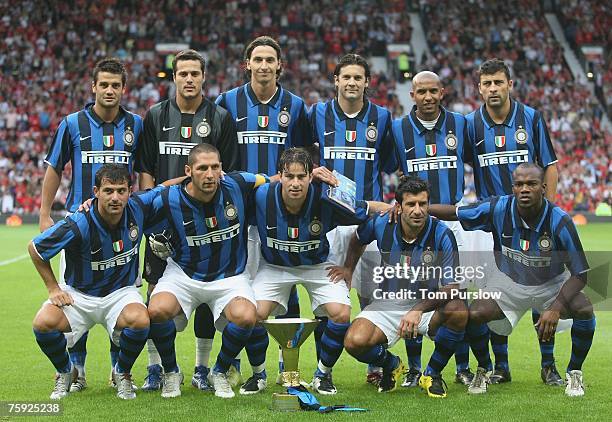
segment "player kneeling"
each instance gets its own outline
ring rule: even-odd
[[[335,276],[350,280],[356,264],[366,245],[375,240],[382,256],[382,269],[387,278],[373,277],[381,284],[374,291],[373,301],[354,320],[345,337],[344,345],[348,353],[360,361],[383,368],[383,376],[378,388],[379,393],[394,391],[406,369],[400,358],[389,352],[388,348],[404,337],[415,338],[419,335],[427,335],[435,340],[435,349],[419,384],[431,397],[446,397],[447,387],[440,374],[462,339],[467,321],[467,307],[463,301],[453,298],[458,286],[452,277],[458,265],[457,245],[452,231],[443,223],[428,216],[429,190],[427,183],[419,179],[404,177],[396,192],[396,200],[401,206],[400,222],[390,223],[387,217],[375,216],[359,227],[351,242],[344,267],[336,267]]]
[[[57,370],[56,382],[50,398],[54,400],[63,398],[68,394],[71,383],[75,380],[77,371],[70,361],[66,348],[72,346],[85,333],[96,324],[104,325],[115,344],[119,345],[120,349],[113,376],[118,389],[117,396],[123,399],[134,399],[136,395],[130,372],[135,361],[145,344],[149,331],[149,317],[139,292],[134,285],[138,275],[138,251],[144,228],[147,208],[162,187],[138,195],[138,199],[129,198],[130,175],[124,166],[114,165],[105,165],[96,173],[94,191],[96,198],[87,212],[77,212],[57,223],[35,238],[29,245],[30,257],[49,291],[49,297],[34,319],[33,326],[36,341]],[[66,287],[59,287],[49,261],[62,250],[66,250]]]

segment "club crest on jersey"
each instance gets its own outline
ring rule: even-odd
[[[105,147],[112,147],[114,144],[114,136],[112,135],[107,135],[103,136],[103,143]]]
[[[267,127],[269,123],[269,116],[258,116],[258,123],[259,127]]]
[[[235,206],[231,204],[227,204],[224,211],[225,216],[228,220],[232,220],[236,218],[237,216],[237,210]]]
[[[137,238],[139,233],[138,226],[134,225],[131,225],[129,229],[129,237],[131,241],[136,241]]]
[[[437,145],[433,144],[429,144],[425,146],[427,156],[435,156],[437,151]]]
[[[181,137],[186,139],[191,138],[192,132],[192,127],[183,127],[185,126],[181,127]]]
[[[502,148],[505,145],[506,141],[505,136],[501,135],[503,136],[495,136],[494,140],[495,144],[498,148]]]
[[[409,255],[402,255],[404,254],[400,255],[400,264],[403,266],[409,266],[411,261],[411,256]]]
[[[211,131],[211,127],[209,123],[205,120],[201,122],[196,126],[196,133],[201,137],[207,137],[210,135]]]
[[[527,143],[528,139],[528,134],[526,130],[521,127],[519,127],[519,128],[515,133],[514,137],[516,142],[520,144],[524,144]]]
[[[538,240],[538,246],[540,250],[540,251],[547,252],[551,250],[552,248],[552,240],[545,232],[545,234],[541,236]]]
[[[322,229],[322,225],[321,222],[315,219],[316,220],[311,221],[309,225],[309,231],[311,235],[316,236],[320,235]]]
[[[215,228],[217,225],[217,220],[215,216],[207,218],[205,218],[205,222],[207,227],[213,229],[211,228]]]
[[[345,133],[345,138],[347,142],[353,142],[355,141],[357,136],[357,132],[356,131],[348,130]]]
[[[113,250],[117,253],[121,252],[123,250],[124,246],[124,245],[122,240],[117,240],[119,241],[113,242]]]
[[[448,150],[455,150],[457,147],[458,142],[457,138],[454,134],[450,133],[446,136],[445,140],[445,144]]]
[[[376,127],[377,126],[369,126],[366,130],[366,139],[370,142],[376,142],[376,141],[378,137],[378,131]]]
[[[289,124],[291,118],[290,113],[285,110],[284,110],[279,113],[278,118],[278,125],[283,127],[287,127]]]
[[[520,239],[520,248],[524,251],[530,250],[529,249],[530,243],[528,240]]]
[[[288,237],[294,239],[298,238],[299,236],[299,228],[296,228],[288,227]]]
[[[433,263],[434,261],[434,254],[428,247],[428,250],[427,250],[422,253],[421,260],[424,265],[429,265]]]
[[[127,128],[124,132],[123,137],[123,141],[126,146],[132,146],[134,143],[134,139],[135,139],[133,131],[129,128]]]

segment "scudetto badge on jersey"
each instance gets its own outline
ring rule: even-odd
[[[206,218],[205,217],[205,222],[207,227],[210,228],[215,228],[217,225],[217,220],[215,216],[212,217]]]
[[[121,240],[117,240],[119,241],[113,242],[113,250],[117,253],[122,251],[124,246],[123,241]]]
[[[520,239],[520,246],[523,251],[525,251],[529,250],[530,242],[528,240]]]
[[[309,224],[309,231],[311,235],[316,236],[320,235],[322,228],[321,222],[315,219]]]
[[[524,144],[527,143],[528,139],[528,134],[526,130],[521,127],[519,127],[519,128],[515,133],[514,137],[516,142],[520,144]]]
[[[235,206],[231,204],[227,204],[224,211],[225,215],[225,216],[228,220],[232,220],[236,218],[237,216],[237,210]]]
[[[210,135],[211,131],[211,127],[209,123],[205,120],[201,122],[196,126],[196,133],[201,137],[207,137]]]
[[[284,110],[279,113],[278,118],[278,125],[284,127],[288,127],[291,117],[290,113],[285,110]]]
[[[545,232],[538,240],[538,246],[541,251],[546,252],[550,251],[552,248],[552,240]]]
[[[258,116],[258,125],[263,128],[263,127],[267,127],[269,122],[269,116]]]
[[[376,141],[378,137],[378,131],[376,127],[374,126],[369,126],[366,130],[366,139],[370,142],[376,142]]]
[[[184,138],[188,139],[191,138],[192,132],[192,127],[181,127],[181,137]]]
[[[356,131],[348,130],[345,133],[345,138],[347,142],[353,142],[355,141],[357,136],[357,132]]]
[[[409,266],[411,261],[411,256],[409,255],[402,255],[404,254],[400,255],[400,264],[403,266]]]
[[[457,138],[454,134],[450,133],[446,136],[445,140],[445,144],[448,150],[455,150],[457,147],[458,142]]]
[[[425,146],[427,156],[435,156],[437,151],[437,145],[433,144],[429,144]]]
[[[288,237],[295,239],[299,237],[299,228],[288,227]]]
[[[106,135],[104,136],[103,137],[103,142],[104,146],[109,148],[113,146],[114,144],[114,136],[112,135]]]
[[[505,141],[505,136],[501,135],[502,136],[495,136],[494,140],[495,144],[498,148],[502,148],[505,144],[506,140]]]
[[[138,226],[134,225],[131,225],[129,229],[129,237],[131,241],[136,241],[137,238],[139,233]]]
[[[123,140],[124,144],[127,146],[133,146],[135,137],[133,131],[129,128],[128,128],[124,131]]]

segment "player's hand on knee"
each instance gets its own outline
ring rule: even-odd
[[[313,169],[313,179],[330,185],[335,187],[339,185],[339,183],[337,179],[329,169],[324,166],[321,166]]]
[[[551,310],[549,309],[542,313],[536,325],[538,332],[538,336],[541,341],[547,342],[551,340],[555,333],[560,317],[560,312],[556,310]]]
[[[70,294],[58,287],[58,288],[49,292],[49,301],[54,305],[60,307],[72,305],[74,301]]]
[[[170,257],[174,254],[174,249],[171,243],[170,238],[170,234],[166,231],[162,231],[164,232],[149,236],[148,240],[150,248],[155,255],[159,258],[165,260]]]
[[[332,283],[337,283],[341,281],[345,281],[349,289],[351,288],[352,278],[353,273],[349,268],[342,266],[330,266],[325,268],[328,270],[328,277]]]
[[[89,198],[80,205],[78,209],[79,212],[86,212],[90,210],[93,199],[91,198]]]
[[[400,324],[398,329],[398,333],[401,338],[407,338],[409,339],[418,337],[418,329],[422,316],[422,312],[420,311],[411,310],[405,314],[400,321]]]

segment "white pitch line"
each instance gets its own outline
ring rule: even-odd
[[[20,261],[28,257],[30,255],[28,254],[24,254],[4,261],[0,261],[0,267],[3,266],[4,266]]]

